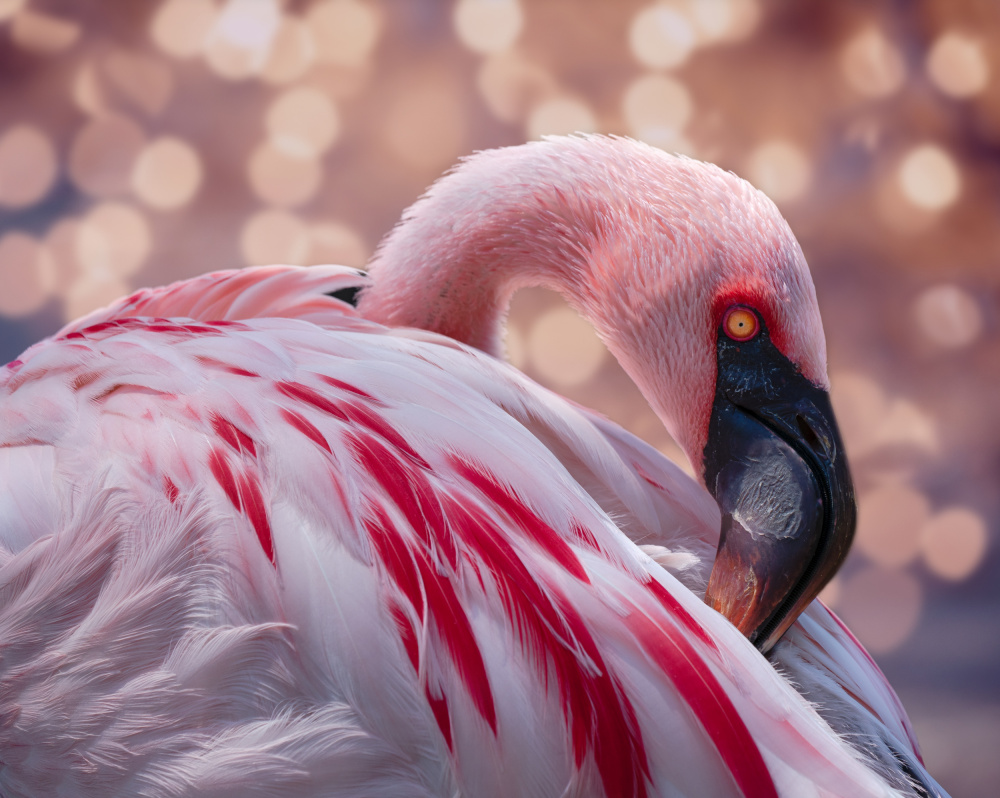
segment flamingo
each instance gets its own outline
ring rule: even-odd
[[[71,324],[0,370],[0,790],[3,796],[859,796],[944,795],[925,769],[906,713],[874,662],[816,595],[844,557],[855,523],[850,478],[828,399],[823,332],[807,267],[792,233],[768,199],[731,174],[621,138],[569,137],[476,154],[439,181],[408,212],[378,250],[369,275],[342,267],[266,267],[216,273],[132,295]],[[592,323],[699,470],[697,482],[623,428],[533,383],[502,359],[501,330],[510,294],[527,283],[555,287]]]

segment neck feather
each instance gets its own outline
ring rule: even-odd
[[[568,165],[552,158],[543,142],[522,147],[483,152],[468,160],[436,184],[408,210],[398,226],[384,239],[370,266],[375,282],[362,296],[360,308],[364,316],[390,326],[407,326],[435,331],[500,357],[503,326],[511,296],[521,287],[542,286],[561,292],[578,309],[592,282],[587,273],[597,231],[593,229],[595,193],[565,170]]]

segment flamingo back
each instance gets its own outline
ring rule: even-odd
[[[695,586],[712,539],[712,510],[663,458],[609,423],[559,400],[501,362],[430,333],[391,331],[361,318],[347,305],[324,295],[359,281],[351,270],[275,268],[219,275],[130,299],[37,345],[0,372],[0,743],[0,787],[9,795],[596,795],[897,795],[737,631],[656,560]]]

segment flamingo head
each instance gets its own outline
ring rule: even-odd
[[[628,141],[611,147],[630,151],[628,174],[606,182],[632,188],[604,207],[615,207],[610,218],[594,217],[582,307],[688,455],[722,512],[720,546],[707,587],[706,601],[730,619],[763,653],[769,650],[841,566],[854,534],[856,511],[853,485],[829,397],[824,333],[811,277],[799,244],[771,200],[744,181],[711,165],[667,155]]]

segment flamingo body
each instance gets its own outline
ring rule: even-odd
[[[138,294],[68,327],[0,371],[0,788],[4,795],[144,796],[873,795],[905,795],[905,780],[873,770],[789,683],[807,683],[815,700],[835,698],[850,727],[887,742],[922,773],[908,720],[876,667],[826,609],[816,603],[773,654],[789,675],[786,679],[700,597],[718,534],[718,511],[704,491],[658,453],[614,425],[536,386],[503,362],[431,332],[386,329],[327,295],[365,282],[348,269],[275,267],[217,274]]]

